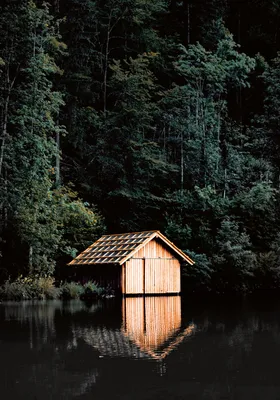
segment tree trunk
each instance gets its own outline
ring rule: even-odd
[[[4,188],[4,193],[5,193],[4,197],[6,200],[6,201],[4,200],[4,207],[3,211],[4,215],[3,216],[4,222],[4,226],[5,230],[7,228],[8,220],[8,210],[7,206],[8,188],[7,171],[5,171]]]
[[[190,25],[190,11],[191,7],[189,2],[188,1],[187,8],[187,43],[189,46],[190,42],[190,30],[191,32]]]
[[[240,7],[239,5],[238,14],[238,27],[237,40],[238,44],[241,44],[241,12]]]
[[[126,7],[121,15],[119,15],[116,19],[114,23],[112,23],[112,8],[109,15],[106,39],[105,52],[104,69],[103,90],[103,110],[105,114],[107,110],[107,82],[108,78],[109,58],[109,46],[111,38],[111,34],[113,30],[120,20],[121,20],[128,9],[127,7]]]
[[[107,110],[107,88],[108,70],[109,50],[110,37],[111,29],[111,21],[112,13],[110,12],[107,30],[106,44],[105,51],[104,71],[103,92],[103,110],[105,114]]]
[[[183,138],[184,140],[183,133],[182,131],[181,133],[181,153],[180,170],[180,184],[181,194],[183,194],[184,184],[184,143]]]
[[[224,172],[224,184],[223,197],[225,200],[226,196],[226,192],[227,176],[227,170],[225,167]]]
[[[274,41],[275,45],[277,45],[278,35],[278,31],[279,27],[278,29],[279,25],[278,23],[279,17],[277,13],[276,17],[275,26],[275,30]]]
[[[33,246],[31,245],[30,244],[29,249],[28,264],[29,274],[32,275],[33,271]]]
[[[8,112],[10,96],[10,92],[9,91],[7,98],[6,98],[4,107],[3,116],[2,135],[0,157],[0,178],[2,174],[2,173],[4,157],[6,143],[7,135],[7,130],[8,116]]]
[[[203,133],[202,148],[202,163],[203,179],[203,186],[205,187],[207,186],[207,182],[206,175],[207,166],[206,153],[207,155],[206,148],[206,129],[204,120],[204,116],[202,116],[202,129]]]
[[[56,145],[57,149],[56,150],[56,187],[59,187],[61,183],[60,168],[60,133],[61,132],[57,131],[56,136]]]
[[[163,132],[163,148],[164,156],[164,160],[167,161],[166,146],[166,126],[164,123]]]
[[[216,173],[218,174],[220,160],[221,148],[221,116],[223,109],[223,105],[221,100],[219,98],[218,104],[219,103],[218,108],[219,106],[217,117],[217,150],[216,169]]]
[[[60,0],[55,0],[54,4],[56,13],[59,13],[60,11]]]
[[[10,60],[9,58],[6,64],[7,65],[6,74],[6,81],[5,83],[7,94],[4,105],[3,113],[2,130],[1,144],[0,153],[0,176],[1,178],[3,168],[3,164],[5,152],[6,143],[8,134],[7,130],[8,122],[8,117],[10,98],[11,92],[12,90],[18,75],[20,67],[20,64],[17,65],[16,71],[14,76],[12,80],[11,81],[10,74]],[[12,48],[11,47],[10,52],[12,52]]]

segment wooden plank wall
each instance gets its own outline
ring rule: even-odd
[[[158,241],[154,239],[148,243],[141,249],[133,255],[133,258],[144,258],[142,257],[149,258],[172,258],[175,256]]]
[[[122,292],[126,294],[144,294],[144,259],[131,259],[122,266],[122,285],[123,289]]]
[[[181,327],[181,298],[178,296],[168,296],[166,297],[133,297],[128,297],[123,299],[123,328],[125,332],[134,343],[143,351],[147,352],[159,350]]]
[[[175,259],[171,260],[145,259],[145,294],[155,294],[176,293],[180,293],[180,262]]]
[[[122,266],[122,292],[125,294],[159,294],[178,293],[181,291],[180,284],[180,262],[175,259],[164,260],[156,259],[132,259]]]
[[[180,275],[180,263],[169,250],[165,248],[162,244],[155,240],[153,240],[141,249],[128,261],[122,267],[122,293],[127,294],[160,294],[179,293],[181,290]]]

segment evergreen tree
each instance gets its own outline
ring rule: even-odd
[[[215,270],[213,276],[213,286],[219,291],[235,290],[237,291],[242,290],[246,291],[250,287],[256,265],[256,257],[252,250],[252,247],[249,236],[244,231],[240,231],[239,227],[237,223],[228,219],[222,221],[221,226],[217,233],[216,250],[213,259],[213,263]]]
[[[54,271],[55,260],[59,245],[63,249],[62,243],[64,232],[63,228],[69,217],[62,218],[61,204],[53,194],[55,186],[55,161],[59,157],[58,150],[55,140],[57,133],[64,132],[64,128],[57,123],[59,109],[63,104],[62,95],[54,89],[52,75],[62,73],[55,61],[56,54],[65,51],[65,46],[60,40],[57,30],[57,26],[49,11],[48,5],[44,2],[40,8],[34,2],[26,2],[20,11],[24,12],[26,25],[25,50],[24,54],[19,51],[15,56],[17,61],[12,84],[8,90],[9,99],[4,97],[3,108],[3,135],[1,164],[4,168],[2,183],[2,211],[4,215],[3,238],[7,243],[12,236],[11,245],[15,245],[14,241],[19,244],[18,255],[22,260],[21,269],[28,264],[29,274],[34,272],[48,274]],[[93,216],[89,229],[92,233],[99,224],[98,217]],[[76,210],[86,218],[89,213],[80,201],[81,207]],[[8,252],[3,251],[4,262],[7,255],[10,266],[15,260]],[[21,32],[15,28],[15,37],[12,42],[20,41]],[[6,66],[6,74],[10,74],[13,64]],[[10,75],[6,75],[6,85],[11,82]],[[73,206],[79,204],[79,200],[73,200]],[[10,10],[8,6],[7,16]],[[71,203],[70,197],[67,203]]]
[[[50,5],[40,0],[2,0],[0,7],[0,246],[1,274],[9,275],[23,272],[51,274],[57,262],[63,264],[103,232],[105,219],[108,231],[115,232],[150,229],[161,229],[180,247],[191,254],[197,262],[194,266],[182,268],[188,287],[222,290],[279,287],[279,184],[280,180],[279,135],[279,57],[277,53],[279,38],[279,2],[275,0],[243,2],[219,0],[200,2],[191,1],[139,0],[51,0]]]

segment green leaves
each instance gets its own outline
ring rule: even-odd
[[[216,279],[216,288],[219,290],[248,290],[250,286],[250,278],[254,276],[254,270],[256,266],[256,256],[253,252],[249,237],[244,231],[240,231],[239,224],[229,219],[222,220],[221,226],[217,233],[216,249],[216,253],[213,257],[213,264],[215,267],[215,271],[214,282]]]
[[[226,31],[223,25],[220,26],[224,36],[218,41],[215,51],[207,51],[199,42],[195,45],[191,45],[186,48],[180,44],[181,55],[177,63],[175,63],[175,67],[186,80],[187,84],[195,90],[209,93],[209,95],[220,95],[227,92],[230,87],[245,87],[249,85],[248,76],[254,69],[255,65],[255,60],[242,53],[238,52],[238,45],[233,41],[233,36]]]
[[[58,135],[66,133],[65,127],[58,122],[59,114],[64,102],[62,93],[54,88],[55,75],[62,75],[62,70],[57,64],[57,57],[63,55],[67,47],[60,41],[59,24],[50,13],[50,7],[46,2],[40,7],[33,2],[25,2],[17,12],[23,12],[15,18],[12,36],[8,38],[13,44],[11,56],[5,50],[3,59],[7,60],[4,85],[9,94],[8,99],[5,99],[6,93],[2,94],[2,104],[6,104],[6,109],[3,109],[1,126],[6,126],[6,143],[2,147],[4,166],[5,185],[0,195],[1,213],[5,203],[6,229],[14,232],[17,242],[21,244],[20,268],[42,275],[54,274],[56,260],[67,254],[72,254],[95,239],[95,234],[103,230],[102,219],[95,210],[87,206],[71,191],[62,187],[56,189],[55,175],[57,166],[56,162],[59,158],[59,148],[56,142]],[[21,35],[24,39],[24,55],[18,48],[22,40]],[[5,16],[10,18],[9,7],[7,7]],[[23,32],[19,28],[25,23]]]
[[[266,280],[268,286],[278,283],[278,243],[275,239],[280,231],[279,207],[280,145],[279,133],[280,85],[280,57],[275,53],[273,62],[259,54],[273,54],[279,43],[279,8],[275,2],[254,2],[252,8],[275,22],[269,26],[250,11],[246,3],[243,8],[223,0],[184,3],[159,0],[65,0],[45,2],[12,0],[2,2],[0,8],[0,239],[2,259],[16,270],[24,265],[41,273],[53,273],[56,262],[63,264],[103,232],[105,223],[114,232],[147,229],[161,229],[182,248],[191,252],[196,261],[194,267],[184,268],[184,276],[196,287],[249,289],[253,271],[257,280]],[[257,108],[261,115],[250,121]],[[265,92],[264,110],[260,107]]]
[[[213,271],[211,264],[211,260],[204,254],[198,254],[192,251],[187,250],[186,252],[191,258],[196,263],[192,265],[184,265],[182,269],[182,287],[187,293],[200,291],[211,290],[211,282]]]

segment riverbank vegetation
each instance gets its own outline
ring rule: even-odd
[[[83,284],[76,282],[61,282],[57,285],[53,277],[38,277],[18,277],[15,281],[7,280],[0,287],[0,301],[5,301],[10,300],[15,301],[40,299],[38,300],[54,299],[73,300],[71,299],[92,300],[112,296],[113,292],[108,288],[103,288],[97,285],[96,283],[89,281]]]
[[[280,113],[280,59],[279,4],[273,0],[261,1],[209,0],[202,1],[130,0],[15,0],[2,0],[0,7],[0,280],[15,279],[20,275],[59,276],[66,263],[103,233],[159,229],[183,250],[190,252],[196,263],[194,267],[182,269],[187,287],[223,292],[230,290],[243,291],[280,287]]]

